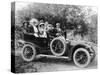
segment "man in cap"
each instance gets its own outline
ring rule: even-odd
[[[55,35],[59,36],[60,35],[62,31],[60,27],[60,23],[56,23],[56,29],[55,27],[57,34]]]

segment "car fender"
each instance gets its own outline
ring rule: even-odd
[[[89,44],[84,42],[80,42],[72,43],[70,41],[70,47],[71,45],[70,51],[70,55],[69,56],[71,59],[75,50],[82,47],[82,48],[86,48],[89,52],[89,53],[93,53],[94,57],[95,56],[95,52],[91,45],[89,45]]]

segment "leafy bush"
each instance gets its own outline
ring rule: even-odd
[[[32,3],[34,4],[29,4],[27,7],[22,9],[23,10],[18,10],[15,15],[16,16],[15,19],[15,24],[21,26],[24,21],[28,21],[32,18],[37,18],[39,20],[44,19],[42,20],[47,21],[55,27],[55,25],[58,21],[61,25],[62,30],[75,30],[74,35],[80,34],[83,38],[86,34],[87,35],[95,34],[97,30],[97,13],[95,14],[92,13],[91,7],[80,6],[70,5],[53,4],[48,4],[38,3]],[[81,25],[81,28],[79,29],[78,30],[78,25]],[[91,31],[91,27],[94,30],[96,30],[94,31]],[[96,36],[94,35],[95,38],[97,38],[97,34]],[[93,37],[89,36],[88,38],[92,38]],[[89,41],[91,41],[90,39]]]

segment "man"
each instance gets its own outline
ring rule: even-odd
[[[56,31],[52,24],[48,24],[47,30],[48,28],[47,32],[50,38],[51,37],[56,37]]]
[[[61,35],[62,29],[61,31],[60,24],[61,23],[56,23],[56,28],[55,28],[57,33],[56,34],[57,36]]]

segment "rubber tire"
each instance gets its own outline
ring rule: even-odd
[[[35,47],[29,44],[25,44],[22,49],[21,54],[23,60],[29,62],[35,59],[36,55],[36,51]],[[29,59],[25,58],[23,52],[25,47],[26,47],[29,46],[32,48],[33,52],[33,54],[31,58]]]
[[[65,53],[66,49],[66,41],[64,37],[60,36],[61,37],[57,37],[52,40],[50,44],[50,49],[53,55],[57,56],[61,56]],[[52,46],[52,45],[55,40],[59,40],[63,43],[64,47],[63,51],[61,53],[57,53],[53,51]]]
[[[76,66],[81,67],[79,68],[84,68],[88,66],[91,61],[91,58],[89,52],[84,48],[79,48],[76,50],[75,51],[73,55],[73,60]],[[86,54],[88,58],[87,62],[85,63],[87,64],[82,65],[77,62],[75,58],[76,53],[80,51],[84,51]]]

